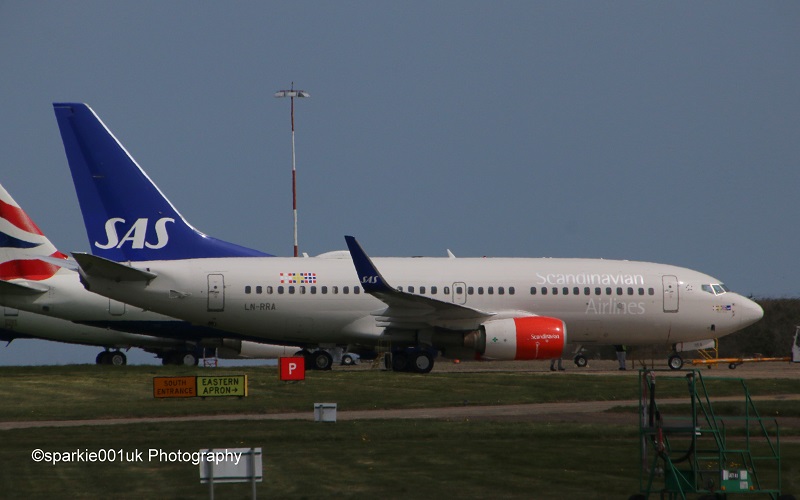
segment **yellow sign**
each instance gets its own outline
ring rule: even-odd
[[[227,396],[242,397],[247,396],[247,375],[229,375],[225,376],[193,376],[171,377],[153,377],[153,397],[160,398],[215,397]]]
[[[247,375],[235,375],[233,376],[197,376],[197,397],[204,397],[235,396],[242,397],[247,396]]]
[[[192,376],[185,376],[181,377],[153,377],[153,393],[155,398],[178,398],[193,397],[197,396],[196,389],[196,377]]]

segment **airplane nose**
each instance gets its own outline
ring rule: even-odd
[[[738,315],[739,315],[742,327],[748,326],[760,320],[763,316],[764,312],[760,305],[753,301],[742,296],[742,299],[738,308]]]

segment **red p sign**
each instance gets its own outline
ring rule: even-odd
[[[280,357],[279,362],[280,380],[285,381],[305,380],[305,359],[301,356],[296,357]]]

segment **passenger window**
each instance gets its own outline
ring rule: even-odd
[[[278,294],[284,294],[284,288],[283,286],[279,286],[278,289]]]
[[[460,295],[463,294],[463,287],[459,286],[457,287],[456,288],[456,294]]]
[[[360,286],[355,286],[353,290],[354,294],[360,294],[361,289]]]
[[[500,295],[504,295],[505,292],[504,287],[498,287],[498,294]]]
[[[607,287],[606,290],[606,295],[611,295],[612,293],[612,289],[611,287]]]
[[[654,294],[654,289],[652,288],[648,288],[648,295],[653,296]]]
[[[487,292],[489,295],[493,295],[494,293],[494,288],[490,286],[490,287],[487,288]]]
[[[616,290],[617,295],[623,295],[623,291],[622,287],[617,287]]]
[[[315,286],[311,286],[310,289],[311,294],[316,294],[317,292],[317,287]]]
[[[600,287],[596,287],[595,290],[595,295],[601,295],[601,289]]]
[[[634,289],[632,287],[628,287],[627,290],[627,294],[630,295],[634,295]]]
[[[645,294],[644,288],[640,288],[642,287],[638,288],[638,293],[641,297],[642,296]]]
[[[446,286],[445,288],[444,286],[443,293],[446,295],[450,295],[450,288]]]
[[[410,293],[414,293],[415,287],[413,286],[409,286],[408,288],[408,292]]]
[[[348,286],[344,286],[343,289],[343,294],[349,294],[349,288]]]
[[[295,292],[295,287],[293,286],[289,286],[288,289],[289,294],[294,294]]]
[[[436,286],[432,286],[431,289],[431,293],[432,295],[436,295],[437,293],[437,288]]]
[[[300,291],[300,294],[306,294],[306,288],[305,286],[301,286],[299,287]]]
[[[585,287],[584,290],[584,295],[588,296],[589,294],[590,296],[590,287]]]
[[[474,287],[470,286],[467,289],[468,296],[469,295],[473,295],[474,293]]]
[[[321,289],[321,293],[323,294],[327,294],[328,292],[328,287],[326,286],[322,286]]]
[[[531,287],[530,290],[530,294],[532,295],[536,295],[537,291],[537,288],[535,287]]]
[[[552,293],[553,295],[557,295],[558,293],[558,288],[556,287],[552,287]]]
[[[484,288],[482,287],[478,287],[478,295],[483,295],[484,293]]]
[[[515,287],[509,287],[509,295],[514,295],[515,293]]]
[[[332,293],[334,294],[338,294],[339,292],[338,286],[333,286],[332,289]]]
[[[267,294],[273,294],[274,292],[274,290],[272,286],[267,286],[266,291],[267,289]]]
[[[563,287],[562,292],[563,295],[569,295],[569,288],[567,287]]]
[[[421,286],[420,289],[420,294],[425,294],[426,289],[425,286]]]
[[[262,294],[263,290],[262,286],[256,286],[256,294]]]
[[[246,286],[245,289],[245,294],[250,294],[251,292],[251,286]]]
[[[580,295],[580,291],[579,287],[574,287],[573,290],[573,294],[576,295]]]
[[[547,289],[546,287],[542,287],[541,290],[541,294],[543,295],[547,295]]]

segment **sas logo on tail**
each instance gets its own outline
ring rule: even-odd
[[[124,236],[120,240],[117,230],[117,224],[121,223],[124,230],[126,222],[123,218],[112,218],[106,221],[105,228],[107,239],[107,243],[94,242],[95,246],[101,249],[121,248],[126,242],[130,242],[133,249],[142,249],[145,247],[155,250],[163,248],[167,245],[169,238],[166,227],[166,224],[170,222],[174,223],[175,219],[166,217],[157,220],[154,225],[155,229],[156,242],[146,240],[149,223],[149,219],[145,218],[137,219],[127,230]]]

